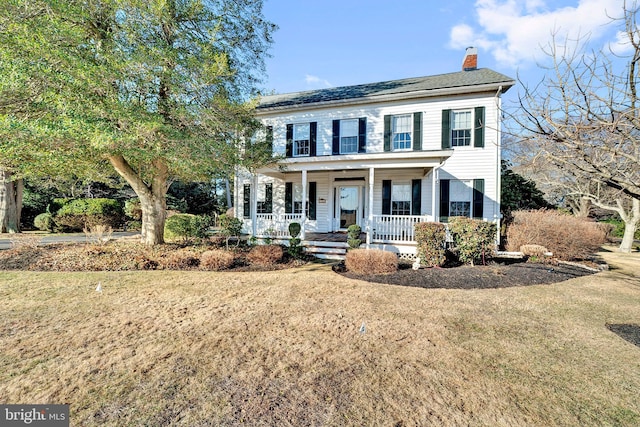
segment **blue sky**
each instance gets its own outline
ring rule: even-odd
[[[610,44],[619,52],[623,49],[617,41],[617,26],[611,25],[611,16],[620,16],[623,0],[479,0],[475,1],[455,0],[438,1],[420,0],[298,0],[265,0],[264,11],[266,18],[279,26],[267,65],[267,79],[264,85],[266,92],[282,93],[389,80],[459,71],[466,46],[478,47],[479,67],[489,68],[515,78],[519,74],[523,81],[533,84],[541,80],[542,72],[536,64],[547,60],[539,48],[551,42],[551,33],[555,31],[559,39],[589,35],[590,46],[597,50]]]

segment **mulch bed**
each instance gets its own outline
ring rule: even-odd
[[[403,264],[397,272],[388,274],[374,275],[360,275],[347,271],[339,265],[334,267],[334,271],[347,277],[372,282],[394,285],[426,288],[455,289],[480,289],[501,288],[555,283],[595,273],[591,270],[571,265],[559,264],[555,265],[523,262],[508,264],[495,264],[484,266],[460,266],[448,268],[422,268],[418,270],[413,270],[410,265]]]

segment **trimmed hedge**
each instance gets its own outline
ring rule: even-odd
[[[180,240],[187,241],[193,238],[201,238],[206,237],[206,233],[211,221],[210,217],[201,216],[190,214],[175,214],[168,218],[165,223],[165,227],[164,231],[166,239],[173,240]]]
[[[124,214],[122,206],[117,200],[104,198],[90,198],[86,199],[57,199],[53,204],[64,203],[56,212],[54,219],[57,228],[63,231],[78,231],[98,225],[110,226],[115,228],[121,225],[124,220]]]
[[[346,253],[345,265],[348,271],[358,274],[383,274],[396,272],[398,268],[398,258],[395,253],[378,249],[351,249]]]
[[[446,259],[446,225],[441,223],[420,222],[415,224],[415,239],[417,243],[417,250],[422,265],[430,267],[442,266]]]
[[[459,261],[473,265],[479,262],[483,264],[488,260],[495,256],[497,227],[495,223],[487,222],[464,217],[454,217],[449,220],[449,225],[453,238]]]

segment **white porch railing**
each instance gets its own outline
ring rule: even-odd
[[[415,241],[415,237],[414,224],[421,222],[430,222],[434,219],[429,216],[415,216],[393,215],[373,215],[373,220],[371,225],[372,237],[372,242],[379,243],[406,243]]]
[[[288,229],[290,223],[295,222],[302,224],[302,214],[257,214],[256,217],[257,224],[256,231],[256,237],[290,237]]]

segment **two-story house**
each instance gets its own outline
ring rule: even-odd
[[[366,245],[409,254],[415,253],[413,224],[422,221],[446,221],[449,216],[466,216],[500,223],[500,96],[516,83],[513,79],[489,69],[477,68],[477,50],[469,47],[464,58],[462,71],[446,74],[351,86],[267,96],[262,98],[256,112],[266,129],[266,136],[279,160],[253,174],[242,172],[237,174],[235,184],[235,215],[244,221],[244,232],[257,237],[268,235],[286,237],[289,222],[300,222],[303,241],[311,232],[316,240],[319,234],[345,231],[351,224],[358,224],[366,234]]]

